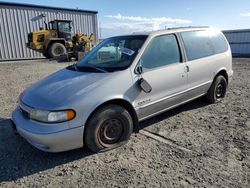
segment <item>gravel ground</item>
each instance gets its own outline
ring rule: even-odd
[[[18,96],[23,89],[45,76],[68,65],[64,63],[48,62],[44,60],[40,62],[28,62],[5,64],[0,64],[0,162],[0,187],[103,187],[249,187],[250,183],[250,81],[250,59],[234,59],[233,66],[235,72],[234,77],[224,101],[218,104],[209,105],[201,99],[194,101],[183,106],[140,123],[142,131],[138,134],[133,134],[127,145],[104,153],[93,154],[81,149],[60,153],[45,153],[34,148],[19,136],[14,135],[9,125],[11,112],[17,104]]]

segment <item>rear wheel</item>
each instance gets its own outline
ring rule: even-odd
[[[91,117],[87,124],[85,129],[84,140],[86,145],[91,151],[96,152],[104,151],[112,149],[120,146],[126,143],[130,136],[132,132],[133,128],[133,123],[132,119],[130,115],[126,109],[120,106],[116,105],[109,105],[100,109],[94,114]]]
[[[67,51],[64,45],[60,43],[53,43],[49,48],[48,53],[50,57],[58,57],[62,55],[65,55]]]
[[[224,76],[220,75],[216,77],[209,90],[207,94],[207,98],[206,96],[208,102],[211,103],[215,103],[219,102],[225,97],[227,88],[227,82]]]

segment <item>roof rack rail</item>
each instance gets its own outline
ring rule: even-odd
[[[184,26],[182,27],[176,27],[166,28],[167,30],[178,29],[183,29],[196,28],[210,28],[210,26]]]

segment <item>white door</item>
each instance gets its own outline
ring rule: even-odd
[[[187,58],[188,74],[188,84],[189,90],[188,94],[191,98],[196,97],[205,93],[206,93],[210,86],[212,82],[212,74],[211,72],[213,64],[214,58],[213,60],[214,51],[209,34],[210,33],[206,30],[202,31],[190,31],[181,33],[186,53]]]
[[[142,77],[144,79],[149,83],[152,88],[152,92],[148,93],[141,91],[135,100],[134,106],[136,106],[138,113],[140,121],[141,120],[160,112],[176,104],[181,102],[186,99],[185,92],[184,92],[187,88],[187,72],[185,71],[186,65],[182,60],[180,49],[176,36],[172,34],[154,37],[145,50],[141,58],[140,63],[143,70]]]

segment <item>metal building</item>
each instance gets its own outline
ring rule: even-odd
[[[57,19],[65,19],[73,21],[73,33],[79,32],[89,34],[93,33],[97,41],[98,36],[97,15],[98,11],[92,11],[76,9],[60,8],[26,4],[4,2],[0,2],[0,61],[7,60],[25,59],[42,58],[43,55],[30,49],[26,48],[26,44],[28,40],[28,33],[37,30],[42,27],[44,28],[44,21],[48,23],[50,21]]]
[[[230,45],[232,52],[233,56],[236,57],[250,57],[250,29],[245,29],[243,30],[229,30],[223,31],[224,35],[225,35]]]

